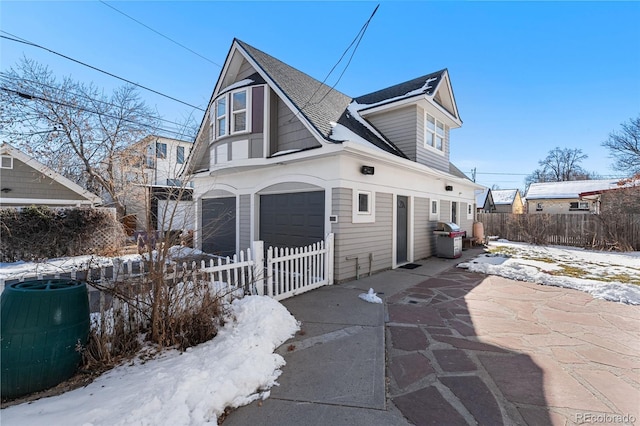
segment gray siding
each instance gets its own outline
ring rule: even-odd
[[[382,114],[370,117],[369,121],[378,129],[406,155],[411,160],[416,161],[416,146],[420,133],[417,132],[418,128],[418,108],[415,106],[409,106]]]
[[[439,221],[444,222],[450,222],[451,220],[451,201],[443,200],[440,201]]]
[[[210,133],[211,131],[211,122],[209,114],[207,114],[202,125],[202,132],[194,145],[195,146],[201,145],[208,146],[211,140],[212,136]],[[210,169],[210,160],[209,149],[206,149],[204,155],[198,159],[198,163],[194,168],[194,170]]]
[[[414,259],[416,260],[430,257],[433,253],[433,231],[435,228],[435,222],[429,222],[430,203],[430,199],[415,197],[414,200]]]
[[[250,220],[251,214],[251,195],[239,195],[239,214],[238,218],[239,222],[239,250],[245,250],[251,247],[251,234],[250,236],[251,226]]]
[[[288,107],[282,100],[277,99],[277,132],[276,149],[272,153],[293,149],[301,149],[308,148],[320,145],[314,137],[300,121],[300,117],[296,117]]]
[[[3,188],[10,188],[11,192],[7,193],[7,197],[14,198],[27,198],[44,199],[67,200],[86,200],[86,198],[79,194],[15,158],[13,158],[13,169],[0,169],[0,178]]]
[[[358,257],[360,265],[360,275],[366,275],[369,271],[369,253],[373,253],[372,272],[392,268],[392,231],[393,227],[392,218],[392,194],[386,193],[376,193],[376,223],[351,224],[352,210],[352,190],[345,188],[332,188],[332,215],[338,215],[338,224],[332,224],[332,231],[335,235],[335,280],[339,282],[355,278],[356,274],[355,260],[346,260],[347,257]]]

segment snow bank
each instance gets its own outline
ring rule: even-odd
[[[213,340],[181,353],[172,351],[150,361],[137,361],[132,365],[121,366],[108,372],[86,387],[57,396],[6,408],[1,412],[3,425],[36,425],[67,424],[90,425],[198,425],[208,422],[215,423],[225,407],[238,407],[269,396],[269,389],[276,384],[285,360],[273,351],[299,329],[299,324],[283,305],[265,296],[249,296],[232,302],[230,319]]]

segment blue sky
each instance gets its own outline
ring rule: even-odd
[[[503,189],[523,187],[524,176],[538,167],[538,162],[554,147],[582,149],[589,157],[582,166],[603,176],[620,175],[611,170],[607,151],[599,145],[609,134],[640,111],[640,2],[413,2],[383,1],[336,89],[354,97],[448,67],[463,126],[451,132],[451,160],[465,173],[476,167],[478,183]],[[378,2],[322,2],[120,1],[107,3],[208,59],[198,57],[98,1],[1,1],[0,10],[1,35],[12,34],[205,109],[234,36],[323,81],[373,11]],[[97,84],[107,92],[124,83],[41,50],[1,39],[0,68],[4,71],[24,55],[50,67],[57,76],[71,75],[78,80]],[[166,119],[179,120],[193,113],[199,123],[203,113],[142,90],[141,96]],[[344,60],[327,80],[332,86],[346,65]]]

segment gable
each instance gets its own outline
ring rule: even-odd
[[[32,200],[39,199],[46,200],[75,201],[85,204],[89,203],[96,204],[103,203],[100,198],[61,175],[6,143],[4,143],[0,151],[4,158],[12,157],[11,168],[1,168],[0,171],[3,190],[1,197],[12,202],[19,199]]]

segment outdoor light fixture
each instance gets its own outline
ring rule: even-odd
[[[374,173],[374,167],[372,166],[362,166],[361,169],[361,173],[365,175],[373,175]]]
[[[449,185],[446,185],[445,188],[446,191],[451,191],[453,190],[453,186]]]
[[[13,190],[10,188],[5,187],[5,188],[0,189],[0,191],[4,193],[7,193]]]

